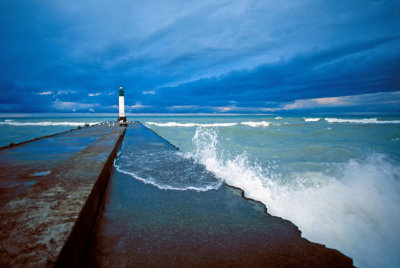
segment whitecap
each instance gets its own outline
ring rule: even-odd
[[[306,122],[315,122],[320,121],[320,118],[304,118],[302,119]]]
[[[245,125],[253,127],[267,127],[272,123],[264,121],[257,122],[251,121],[247,121],[249,122],[241,122],[242,125]]]
[[[151,122],[147,122],[144,124],[150,125],[154,125],[160,127],[229,127],[237,125],[239,123],[188,123],[168,122],[163,123]]]
[[[325,118],[326,121],[330,123],[349,123],[368,124],[399,124],[400,122],[400,120],[379,120],[376,118],[358,119],[348,119],[330,118]]]

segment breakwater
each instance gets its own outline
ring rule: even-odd
[[[336,251],[303,239],[299,230],[291,222],[266,214],[264,206],[260,203],[243,199],[241,191],[222,184],[218,189],[207,191],[169,191],[155,187],[147,179],[143,184],[140,179],[168,174],[171,180],[183,179],[179,174],[190,173],[187,179],[196,180],[197,175],[203,179],[219,181],[191,159],[175,158],[176,148],[147,128],[137,122],[129,125],[125,132],[125,127],[95,126],[65,133],[4,150],[0,154],[2,171],[9,171],[2,177],[1,206],[0,215],[4,232],[0,242],[3,265],[22,266],[27,263],[45,266],[61,266],[80,265],[96,267],[123,266],[215,266],[280,266],[351,267],[352,260]],[[129,160],[141,168],[139,173],[128,173],[119,160],[131,153]],[[113,171],[112,161],[125,133],[125,137]],[[18,174],[11,174],[10,167],[22,171]],[[103,201],[104,207],[97,216],[98,208]],[[2,191],[7,187],[13,191]]]

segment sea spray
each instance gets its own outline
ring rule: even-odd
[[[218,130],[211,128],[197,128],[192,140],[194,148],[192,156],[210,171],[230,185],[243,189],[246,197],[263,202],[270,213],[290,220],[298,226],[306,238],[340,250],[354,259],[357,266],[364,267],[398,267],[400,263],[400,258],[396,252],[400,252],[400,206],[400,168],[381,154],[370,154],[366,159],[353,159],[345,163],[333,163],[329,166],[337,172],[312,171],[296,172],[287,173],[285,178],[270,171],[267,165],[261,165],[250,161],[245,153],[233,156],[222,148],[218,142]]]

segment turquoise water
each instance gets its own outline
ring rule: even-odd
[[[176,152],[173,157],[190,158],[200,163],[210,172],[223,182],[243,189],[247,197],[260,201],[265,204],[270,214],[279,216],[290,220],[298,226],[303,236],[312,241],[325,244],[329,247],[338,249],[355,260],[355,265],[362,267],[400,267],[400,177],[400,117],[348,116],[293,117],[261,116],[143,116],[127,118],[131,120],[138,120],[180,148],[182,152]],[[0,146],[75,128],[80,124],[97,122],[116,119],[113,117],[73,117],[69,118],[0,118]],[[200,184],[189,180],[174,181],[170,188],[166,183],[153,178],[148,182],[160,188],[179,190],[192,189],[203,191],[219,187],[219,183],[204,181]],[[126,174],[132,173],[126,164]],[[132,174],[132,178],[138,178],[140,174]],[[129,156],[125,155],[125,161],[129,161]],[[174,176],[184,176],[177,172]]]

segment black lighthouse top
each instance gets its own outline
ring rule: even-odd
[[[119,96],[124,96],[124,91],[122,86],[120,86],[119,91]]]

